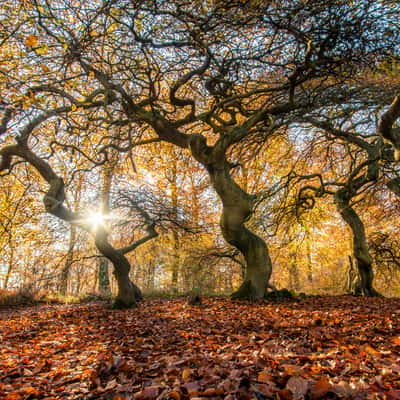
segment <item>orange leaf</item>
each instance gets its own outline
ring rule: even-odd
[[[187,381],[190,377],[192,373],[192,370],[188,368],[185,368],[182,372],[182,379],[185,381]]]
[[[38,42],[38,37],[36,35],[32,34],[25,39],[25,45],[30,47],[34,47],[37,46]]]
[[[332,387],[329,381],[326,377],[323,377],[315,383],[311,390],[311,398],[314,400],[320,399],[324,397],[329,391],[331,391]]]
[[[257,381],[259,382],[266,383],[270,383],[271,381],[271,376],[269,372],[265,371],[261,371],[258,375]]]
[[[36,395],[35,396],[39,395],[39,391],[35,388],[31,386],[27,386],[29,387],[24,388],[25,393],[32,395]]]
[[[365,352],[370,354],[372,355],[379,356],[382,354],[369,345],[366,345],[365,348]]]
[[[5,400],[18,400],[22,399],[21,395],[18,395],[20,394],[13,392],[15,393],[10,393],[6,395]]]
[[[393,337],[392,340],[394,344],[400,346],[400,336],[396,336],[398,337]]]

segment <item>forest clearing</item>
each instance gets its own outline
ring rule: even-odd
[[[139,308],[119,311],[106,309],[103,304],[39,306],[0,312],[1,357],[0,366],[0,398],[7,400],[38,399],[84,399],[135,400],[169,399],[173,400],[202,399],[285,399],[379,399],[396,400],[400,398],[400,299],[367,299],[344,296],[317,296],[304,299],[259,303],[235,302],[222,298],[205,298],[200,305],[188,305],[186,299],[146,300]]]

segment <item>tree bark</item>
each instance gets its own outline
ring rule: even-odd
[[[172,233],[173,246],[172,265],[172,269],[171,282],[172,292],[176,294],[178,293],[178,287],[180,268],[180,245],[179,236],[177,230],[173,230]],[[178,172],[176,155],[175,151],[172,151],[173,157],[171,164],[171,175],[170,179],[171,187],[171,197],[173,214],[173,218],[177,221],[178,213],[178,189],[177,176]]]
[[[110,193],[115,167],[119,158],[114,155],[111,161],[107,163],[102,166],[102,179],[103,177],[101,192],[102,214],[108,214],[110,210]],[[99,259],[98,270],[98,285],[100,294],[104,296],[110,296],[111,294],[110,282],[109,273],[108,262],[107,258],[103,257]]]
[[[360,278],[360,274],[359,274],[356,266],[354,265],[353,258],[350,254],[349,257],[349,267],[347,273],[347,280],[345,290],[346,292],[355,296],[359,296],[362,295],[361,285]]]
[[[74,249],[76,238],[76,227],[71,225],[70,230],[70,235],[69,246],[67,255],[65,263],[61,273],[59,284],[59,291],[61,295],[66,296],[68,289],[68,284],[74,253]]]
[[[254,196],[247,193],[235,182],[230,173],[230,165],[225,156],[225,149],[217,146],[208,147],[205,142],[205,138],[199,135],[192,135],[190,147],[195,158],[205,166],[209,174],[212,185],[221,199],[223,207],[220,223],[222,234],[226,241],[238,249],[244,256],[246,263],[246,271],[244,281],[240,288],[231,295],[232,299],[254,300],[263,298],[266,292],[267,286],[272,270],[272,265],[266,244],[261,238],[246,228],[245,223],[252,215],[254,204]]]
[[[11,235],[9,235],[9,246],[10,252],[8,266],[7,271],[5,276],[4,285],[4,289],[6,289],[8,288],[8,284],[14,267],[14,247],[12,243]]]
[[[361,294],[365,296],[377,296],[380,294],[373,288],[373,281],[374,277],[372,265],[373,261],[368,248],[364,225],[362,221],[354,209],[349,205],[350,198],[345,187],[337,191],[335,195],[335,200],[338,211],[351,230],[353,243],[353,259],[357,268],[360,280],[360,284]]]
[[[103,256],[110,260],[113,265],[114,269],[113,273],[117,282],[118,292],[114,304],[114,308],[128,308],[136,306],[138,301],[143,299],[140,289],[131,281],[129,276],[130,268],[130,264],[127,258],[110,244],[107,239],[107,234],[103,227],[98,227],[95,236],[95,244],[96,246]]]
[[[297,266],[297,259],[296,252],[294,252],[289,255],[290,262],[289,271],[289,288],[291,291],[298,292],[299,290],[300,285],[299,272]]]
[[[109,264],[107,259],[103,257],[99,259],[98,272],[98,283],[99,293],[103,296],[109,296],[111,295],[111,291],[109,275]]]

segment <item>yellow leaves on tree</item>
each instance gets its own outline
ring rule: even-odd
[[[31,34],[30,35],[26,37],[25,42],[24,42],[26,46],[34,49],[35,53],[39,55],[43,55],[47,54],[49,49],[47,44],[45,44],[41,46],[39,46],[39,39],[37,35]]]

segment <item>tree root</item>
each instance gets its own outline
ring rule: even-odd
[[[256,299],[256,293],[255,289],[250,280],[246,281],[241,285],[237,291],[231,294],[231,300],[240,300],[255,301]]]

